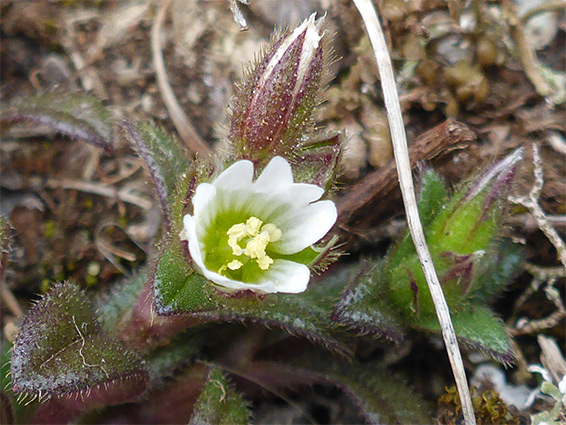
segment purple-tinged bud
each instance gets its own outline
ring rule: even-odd
[[[521,148],[495,164],[474,180],[471,184],[456,191],[446,205],[439,209],[425,229],[428,245],[447,301],[450,306],[457,306],[475,291],[482,288],[485,273],[493,264],[493,246],[501,227],[502,204],[511,187],[518,162],[523,158]],[[389,267],[389,284],[392,289],[391,298],[395,304],[402,306],[408,312],[426,316],[435,311],[417,255],[409,239],[405,239],[398,248],[390,254]],[[434,190],[428,190],[429,199],[420,199],[421,206],[437,202]]]
[[[266,162],[275,155],[289,156],[300,141],[310,122],[311,113],[319,101],[319,95],[323,85],[327,53],[324,48],[323,35],[320,30],[322,20],[315,21],[314,13],[297,28],[277,41],[251,73],[247,81],[240,87],[233,105],[229,138],[234,147],[236,159],[248,159],[257,164]]]
[[[523,149],[518,149],[491,167],[471,184],[467,190],[455,194],[452,201],[435,221],[429,230],[429,238],[434,240],[428,244],[436,243],[438,252],[446,251],[461,254],[470,254],[479,250],[485,250],[495,235],[501,213],[500,202],[509,191],[513,181],[517,164],[523,158]]]

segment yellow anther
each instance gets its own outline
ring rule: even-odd
[[[239,240],[246,236],[246,225],[243,223],[233,225],[227,232],[228,237],[229,235],[228,241],[228,245],[232,248],[233,254],[238,256],[242,254],[243,250],[238,244]]]
[[[262,221],[256,217],[252,216],[245,223],[239,223],[231,226],[227,232],[228,238],[227,244],[232,248],[233,255],[239,256],[244,254],[252,259],[255,259],[258,265],[261,270],[267,270],[272,263],[273,265],[273,259],[266,254],[266,249],[269,243],[278,241],[282,235],[281,230],[271,223],[264,225]],[[239,270],[244,264],[240,261],[235,259],[220,267],[218,273],[220,274],[228,269],[233,270]],[[246,248],[243,250],[239,243],[243,238],[246,243]]]
[[[261,270],[267,270],[272,263],[273,265],[273,259],[266,255],[262,256],[264,257],[259,258],[256,260],[258,265]]]
[[[243,266],[243,263],[238,260],[234,260],[227,264],[227,268],[228,268],[231,270],[237,270]]]
[[[228,237],[229,236],[233,236],[239,238],[240,238],[246,235],[246,225],[243,223],[239,223],[230,227],[230,228],[227,232]]]
[[[269,236],[269,242],[275,242],[279,240],[281,238],[282,234],[281,230],[271,223],[268,223],[261,228],[261,232],[267,232]]]
[[[237,256],[241,255],[243,251],[241,247],[238,244],[238,238],[233,236],[230,236],[228,240],[228,244],[232,249],[233,254]]]
[[[246,226],[247,234],[250,236],[255,236],[259,234],[261,226],[263,222],[257,218],[252,216],[246,222]]]
[[[269,235],[266,233],[262,233],[252,238],[254,239],[249,240],[244,251],[245,254],[251,258],[257,259],[262,257],[266,255],[265,250],[269,242]]]

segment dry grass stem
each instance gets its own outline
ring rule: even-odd
[[[181,139],[192,152],[205,156],[212,156],[212,150],[199,135],[179,104],[176,98],[168,78],[163,57],[160,40],[161,36],[161,29],[171,0],[167,0],[161,7],[156,16],[152,27],[151,36],[151,43],[153,62],[159,89],[172,121],[176,128]]]
[[[544,183],[544,176],[542,166],[542,161],[539,154],[539,150],[537,144],[532,144],[533,160],[533,172],[535,180],[533,185],[528,195],[520,197],[516,196],[509,197],[510,202],[524,206],[530,211],[537,223],[539,228],[545,235],[557,251],[557,257],[561,264],[566,268],[566,245],[557,232],[549,222],[544,212],[538,202]]]
[[[476,423],[474,412],[466,376],[457,340],[451,320],[449,310],[430,255],[418,213],[405,132],[391,61],[385,40],[374,6],[370,0],[353,0],[361,15],[367,30],[375,55],[378,67],[390,129],[395,159],[399,175],[399,181],[405,207],[410,232],[433,299],[449,359],[452,367],[462,406],[465,423],[471,425]]]
[[[145,210],[150,210],[154,204],[151,200],[131,193],[125,190],[117,190],[114,188],[108,187],[102,183],[80,181],[80,180],[63,179],[49,178],[44,184],[40,183],[40,178],[36,181],[32,182],[32,186],[40,187],[41,186],[53,189],[62,188],[60,189],[77,190],[81,192],[90,193],[109,198],[113,198],[136,206]]]
[[[2,303],[17,319],[23,316],[23,311],[20,306],[16,298],[10,289],[6,286],[5,282],[1,281],[0,284],[0,292]]]
[[[531,283],[516,301],[513,310],[512,318],[508,320],[508,325],[511,335],[516,336],[518,335],[531,334],[551,328],[559,324],[566,316],[566,308],[559,292],[553,285],[558,279],[566,277],[566,269],[563,267],[543,267],[531,264],[526,264],[525,268],[533,277]],[[520,307],[524,305],[531,296],[538,291],[543,283],[546,283],[544,290],[546,296],[555,306],[556,310],[545,318],[534,320],[530,320],[523,318],[516,320],[517,313]]]

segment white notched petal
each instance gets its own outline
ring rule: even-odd
[[[217,177],[212,184],[218,189],[229,190],[244,190],[251,185],[254,171],[253,164],[251,161],[245,160],[241,160],[230,166]]]
[[[272,244],[272,249],[276,252],[283,254],[291,254],[296,253],[315,243],[325,236],[335,223],[337,218],[337,212],[335,204],[332,201],[324,200],[309,205],[305,207],[291,210],[273,220],[274,224],[279,227],[282,232],[282,239]]]
[[[276,259],[269,269],[265,277],[260,281],[260,285],[272,282],[274,286],[273,292],[292,293],[300,293],[306,290],[310,277],[310,271],[306,265],[291,261],[280,259]]]
[[[185,215],[183,219],[183,230],[181,233],[181,240],[187,240],[188,242],[189,252],[193,261],[199,270],[204,273],[206,269],[204,265],[204,261],[199,241],[198,240],[196,232],[196,222],[195,218],[189,215]]]
[[[277,156],[272,159],[263,170],[261,174],[253,185],[254,190],[265,192],[269,192],[278,191],[293,184],[293,177],[291,167],[289,163],[284,158]]]
[[[198,185],[192,200],[193,206],[193,212],[194,216],[198,216],[205,208],[215,197],[217,192],[215,187],[211,184],[203,183]]]
[[[294,183],[294,184],[286,188],[286,190],[279,192],[277,195],[279,202],[288,204],[292,208],[302,207],[310,203],[318,200],[324,193],[324,189],[312,184]]]
[[[283,157],[274,157],[264,169],[256,181],[252,186],[254,191],[271,195],[277,195],[277,202],[282,203],[286,203],[296,206],[300,204],[306,204],[318,200],[324,193],[324,189],[312,184],[297,183],[293,183],[293,178],[291,166]]]

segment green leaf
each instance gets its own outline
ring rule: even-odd
[[[0,392],[2,399],[0,409],[2,409],[2,417],[0,423],[4,424],[17,423],[27,423],[30,417],[37,408],[39,402],[28,402],[22,397],[17,397],[12,390],[12,384],[10,374],[10,361],[11,351],[13,346],[11,342],[2,339],[0,350]]]
[[[277,362],[255,362],[251,367],[249,374],[263,380],[271,380],[268,385],[287,383],[292,387],[299,383],[324,383],[333,385],[341,389],[354,403],[359,409],[360,414],[368,423],[391,424],[420,424],[431,423],[431,416],[427,405],[407,384],[392,375],[376,362],[361,363],[357,362],[345,362],[326,353],[317,350],[294,360],[291,365]]]
[[[104,331],[115,336],[128,322],[132,313],[133,308],[141,295],[145,284],[149,276],[149,269],[145,266],[133,276],[124,279],[112,285],[112,288],[107,292],[98,292],[95,301],[99,319]]]
[[[135,145],[139,155],[144,161],[154,183],[164,214],[168,228],[170,228],[170,219],[174,203],[178,200],[173,196],[180,179],[185,178],[189,172],[192,164],[188,153],[175,138],[163,129],[156,127],[152,122],[139,122],[135,125],[124,120],[121,125],[131,142]]]
[[[113,121],[110,113],[97,98],[81,93],[72,93],[52,92],[34,96],[29,96],[22,98],[0,112],[0,123],[9,126],[21,122],[33,122],[47,127],[74,139],[80,139],[91,144],[102,148],[109,153],[112,149],[113,139]]]
[[[349,286],[344,292],[334,311],[332,319],[364,334],[376,334],[398,343],[404,338],[404,328],[398,314],[391,308],[383,291],[384,287],[383,276],[378,272],[382,265],[381,261],[371,265],[369,261],[364,261],[358,266],[352,268]]]
[[[207,381],[201,394],[197,402],[191,418],[189,424],[193,425],[216,424],[249,424],[249,413],[246,403],[242,398],[228,383],[220,371],[211,367]]]
[[[414,391],[401,381],[395,378],[386,371],[371,363],[349,365],[337,364],[333,369],[326,372],[325,376],[346,392],[353,400],[369,423],[407,424],[414,423],[430,423],[431,419],[429,410],[424,402]]]
[[[486,255],[486,270],[473,283],[469,293],[470,300],[475,303],[480,303],[493,302],[494,296],[500,293],[506,286],[517,272],[523,260],[523,248],[518,244],[513,243],[509,241],[496,242]]]
[[[434,218],[441,210],[448,197],[447,189],[441,176],[434,169],[426,169],[423,173],[421,177],[418,204],[418,209],[423,228],[427,228]]]
[[[459,340],[472,348],[472,349],[487,353],[500,362],[506,364],[511,363],[514,357],[510,343],[510,339],[508,334],[502,321],[498,318],[488,309],[481,306],[473,305],[463,309],[450,312],[455,332]],[[438,333],[440,333],[440,328],[436,317],[431,316],[427,319],[423,318],[414,323],[414,327]]]
[[[145,364],[137,354],[126,350],[122,346],[105,335],[95,317],[95,310],[86,293],[75,285],[67,283],[57,285],[31,309],[24,319],[12,351],[11,372],[13,383],[13,391],[33,397],[70,396],[80,396],[81,404],[98,405],[121,403],[135,399],[146,390],[147,372]],[[80,401],[75,397],[75,404]]]
[[[176,371],[184,367],[195,359],[202,351],[206,343],[210,343],[210,334],[220,335],[227,330],[219,325],[202,325],[191,328],[180,334],[167,345],[159,347],[151,351],[146,357],[149,371],[150,384],[152,387],[155,383],[174,376]]]
[[[277,294],[259,295],[251,293],[228,294],[214,288],[214,284],[201,275],[192,270],[181,252],[181,242],[172,238],[167,244],[157,264],[153,278],[156,312],[161,315],[185,313],[204,319],[215,321],[245,321],[283,328],[290,332],[302,335],[341,353],[347,353],[348,349],[337,338],[340,328],[331,322],[330,317],[334,303],[345,285],[345,279],[316,285],[311,282],[308,290],[301,294]]]

